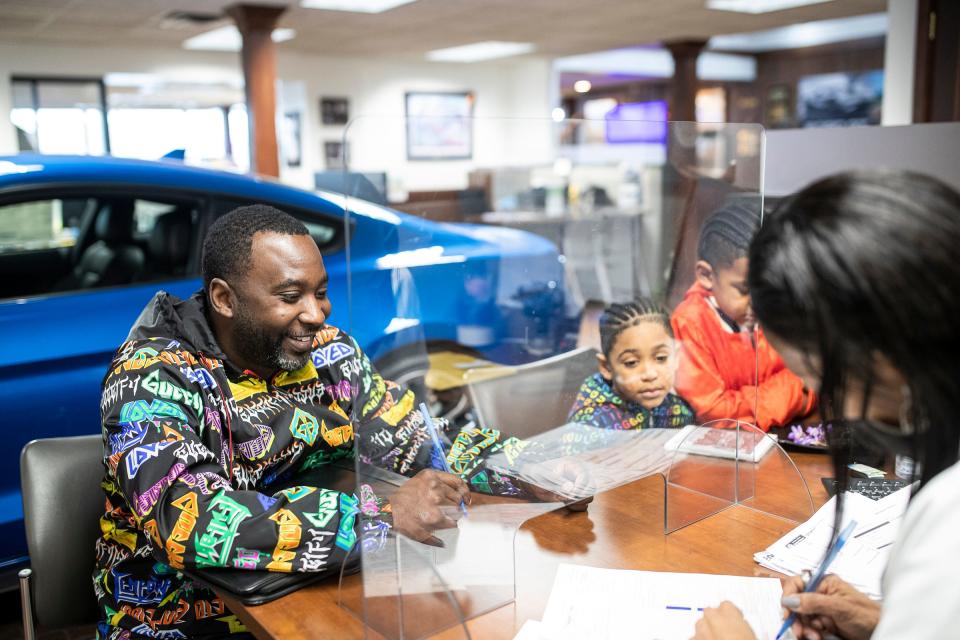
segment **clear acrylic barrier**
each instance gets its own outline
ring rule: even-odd
[[[813,515],[813,502],[805,482],[797,467],[773,436],[748,423],[734,420],[715,420],[702,425],[686,427],[675,434],[664,447],[673,452],[665,477],[664,531],[670,533],[734,505],[741,505],[799,523]]]
[[[473,499],[465,518],[453,507],[446,511],[458,526],[432,532],[442,548],[384,532],[377,518],[358,513],[362,574],[343,577],[341,601],[373,630],[388,638],[421,638],[454,626],[467,638],[466,620],[514,600],[513,535],[530,518],[654,473],[665,477],[665,531],[671,531],[735,503],[782,515],[809,511],[809,494],[794,507],[779,504],[803,493],[765,471],[789,460],[779,449],[755,464],[736,459],[717,464],[667,448],[671,439],[699,418],[677,394],[672,380],[681,374],[684,346],[663,333],[669,352],[658,375],[664,409],[615,414],[589,402],[601,347],[597,319],[604,306],[644,295],[664,304],[669,314],[696,280],[699,232],[711,212],[735,200],[761,211],[763,131],[759,126],[682,123],[635,123],[638,142],[621,145],[570,144],[603,122],[447,117],[425,118],[361,118],[349,123],[343,142],[346,159],[341,191],[345,211],[346,305],[335,297],[334,323],[352,335],[388,383],[359,371],[362,401],[351,407],[356,441],[357,496],[387,497],[424,468],[448,466],[468,483]],[[436,455],[418,406],[428,405],[445,455]],[[746,383],[756,385],[757,371],[746,367]],[[742,425],[733,431],[747,438],[755,433]],[[331,284],[338,276],[328,257]]]

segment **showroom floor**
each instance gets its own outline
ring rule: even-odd
[[[21,620],[19,592],[15,590],[0,593],[0,638],[14,640],[23,638],[23,631]],[[37,640],[89,640],[95,636],[95,625],[86,625],[78,627],[49,631],[40,630],[37,635]]]

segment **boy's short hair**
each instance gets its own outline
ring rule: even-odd
[[[749,245],[760,225],[760,202],[751,200],[738,199],[729,201],[716,211],[708,218],[701,231],[698,247],[698,258],[705,261],[715,268],[726,268],[732,266],[735,261],[748,255]]]
[[[652,300],[644,297],[639,297],[626,303],[613,303],[605,309],[599,320],[599,328],[601,340],[601,348],[604,356],[609,358],[613,346],[618,336],[625,330],[642,322],[654,322],[660,324],[670,337],[674,337],[669,316],[663,307]]]

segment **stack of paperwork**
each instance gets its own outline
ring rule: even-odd
[[[873,500],[862,495],[848,492],[844,496],[844,507],[840,529],[851,520],[856,520],[858,524],[830,567],[829,572],[837,575],[870,597],[878,600],[881,596],[881,577],[904,514],[910,494],[910,487],[905,487],[879,500]],[[836,501],[836,496],[818,510],[812,518],[795,528],[765,550],[754,555],[754,559],[762,566],[789,575],[797,575],[806,570],[813,572],[823,559],[833,535]]]

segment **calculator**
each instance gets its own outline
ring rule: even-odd
[[[879,500],[910,484],[907,480],[899,479],[873,478],[864,478],[858,477],[848,479],[848,484],[847,491],[860,494],[874,500]],[[836,494],[836,481],[831,478],[821,478],[822,481],[829,495]]]

